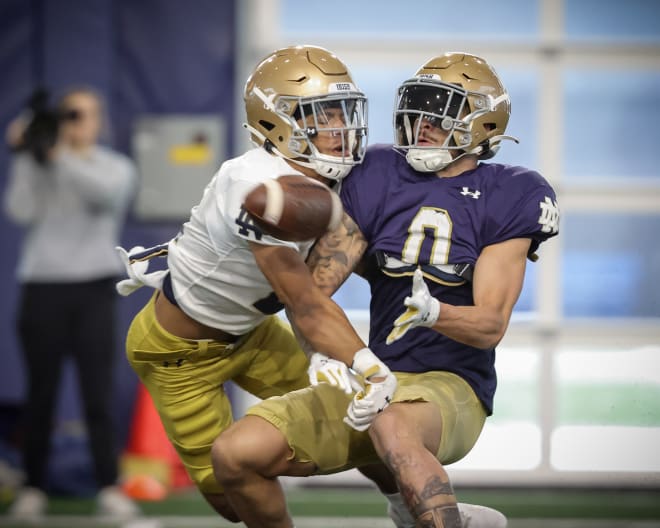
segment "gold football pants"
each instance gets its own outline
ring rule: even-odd
[[[203,493],[219,493],[223,490],[214,479],[211,461],[211,447],[215,438],[233,422],[231,406],[223,384],[230,379],[246,391],[262,399],[305,387],[309,384],[307,374],[308,360],[300,348],[288,325],[275,316],[270,316],[254,330],[232,345],[211,340],[188,340],[177,337],[162,329],[155,316],[155,294],[134,319],[128,333],[126,347],[129,362],[151,395],[168,437],[176,449],[191,478]]]
[[[342,421],[352,397],[325,382],[316,386],[304,388],[280,397],[271,398],[248,409],[247,414],[262,417],[278,428],[287,439],[297,461],[316,463],[319,474],[333,473],[360,466],[380,462],[367,431],[359,433]],[[392,402],[431,402],[438,410],[438,419],[442,419],[442,436],[436,457],[442,464],[449,464],[463,458],[472,448],[479,436],[486,418],[486,413],[481,403],[467,382],[453,373],[441,371],[423,373],[410,373],[394,372],[399,383]]]

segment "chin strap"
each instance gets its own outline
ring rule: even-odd
[[[444,168],[454,161],[450,153],[447,149],[431,149],[409,148],[406,154],[406,159],[412,168],[420,172],[436,172]]]
[[[427,148],[421,149],[409,148],[406,154],[406,159],[411,166],[416,170],[422,172],[436,172],[442,170],[459,159],[468,154],[473,154],[480,157],[486,154],[484,145],[480,145],[468,151],[464,151],[455,158],[451,157],[450,150],[441,148]],[[505,140],[510,140],[518,144],[520,143],[516,137],[508,135],[498,135],[488,139],[489,149],[486,153],[491,155],[483,159],[488,159],[496,154],[500,147],[499,142]],[[495,140],[499,144],[490,146]]]

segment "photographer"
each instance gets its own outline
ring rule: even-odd
[[[65,356],[70,353],[75,361],[98,487],[98,512],[109,515],[131,516],[137,513],[137,507],[116,488],[118,454],[112,415],[115,348],[115,278],[122,269],[114,250],[135,185],[136,174],[133,165],[125,156],[97,144],[103,123],[103,102],[96,92],[86,88],[67,91],[53,111],[47,110],[43,94],[32,98],[32,116],[29,122],[23,117],[14,121],[7,130],[6,139],[15,153],[11,162],[8,187],[4,197],[4,208],[10,218],[26,230],[17,273],[21,288],[17,327],[27,374],[23,460],[26,482],[9,512],[15,516],[30,519],[44,514],[48,506],[45,492],[47,459],[62,364]]]

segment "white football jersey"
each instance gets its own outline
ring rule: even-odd
[[[246,195],[261,182],[287,174],[300,174],[282,159],[258,148],[225,162],[205,189],[200,203],[192,209],[190,220],[184,224],[181,235],[169,243],[168,263],[174,295],[181,309],[192,318],[206,325],[237,335],[243,334],[253,329],[269,314],[279,311],[280,306],[267,279],[261,272],[249,247],[249,242],[291,247],[305,258],[314,241],[294,242],[283,241],[262,233],[254,227],[241,207]]]

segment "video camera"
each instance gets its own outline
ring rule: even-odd
[[[29,152],[39,164],[46,165],[48,161],[48,154],[57,142],[61,122],[67,120],[74,121],[80,118],[78,111],[72,111],[62,114],[58,109],[49,107],[50,92],[40,87],[32,93],[27,104],[32,116],[23,134],[21,143],[17,150]]]

